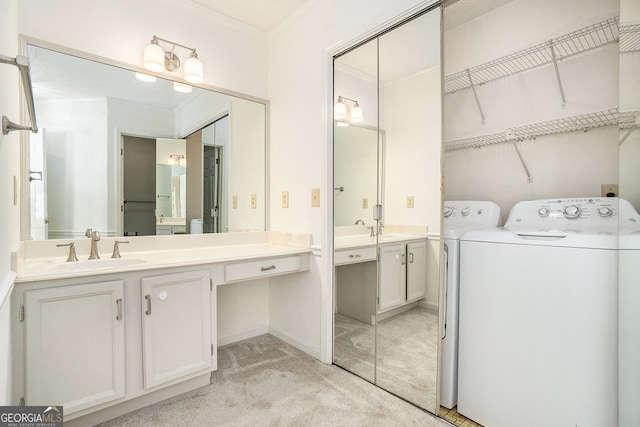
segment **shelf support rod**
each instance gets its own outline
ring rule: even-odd
[[[620,140],[619,142],[619,146],[620,146],[626,141],[633,131],[639,129],[637,128],[630,128]]]
[[[533,181],[532,177],[528,168],[523,158],[519,149],[516,144],[516,140],[512,140],[512,143],[521,163],[524,169],[527,176],[527,181],[528,183],[532,183]]]
[[[557,60],[553,43],[553,40],[550,40],[549,43],[550,50],[555,70],[555,72],[558,84],[562,102],[561,106],[563,109],[566,108],[566,100],[561,79],[557,62]]]
[[[21,79],[30,119],[32,125],[26,126],[19,125],[9,120],[6,116],[2,116],[2,133],[5,135],[12,131],[19,130],[29,130],[36,134],[38,130],[35,111],[33,91],[30,74],[30,63],[28,57],[19,55],[15,58],[8,57],[4,55],[0,55],[0,63],[13,65],[17,67],[21,76]]]
[[[466,69],[468,79],[469,79],[470,86],[472,90],[481,118],[482,122],[481,122],[484,126],[486,122],[485,117],[476,92],[475,86],[471,77],[470,69]]]

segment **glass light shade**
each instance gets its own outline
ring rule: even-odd
[[[144,67],[149,70],[155,72],[160,72],[164,70],[165,54],[162,48],[158,44],[152,43],[145,47],[144,52]]]
[[[175,164],[175,160],[174,160],[173,156],[170,155],[167,161],[167,164],[173,166]]]
[[[186,159],[183,157],[181,157],[179,161],[179,165],[182,166],[186,166]]]
[[[190,93],[192,90],[192,86],[177,82],[174,82],[173,87],[175,91],[183,93]]]
[[[341,121],[337,121],[336,124],[339,127],[348,127],[349,125],[348,123]]]
[[[338,101],[334,106],[334,119],[337,120],[341,120],[346,119],[347,115],[347,108],[345,104],[341,101]]]
[[[363,120],[363,111],[361,107],[356,103],[354,107],[351,111],[351,121],[355,123],[362,122]]]
[[[146,82],[154,82],[157,80],[156,77],[151,75],[137,72],[135,74],[137,79]]]
[[[203,65],[201,61],[197,57],[191,56],[185,61],[184,66],[184,79],[191,83],[201,83],[203,80]]]

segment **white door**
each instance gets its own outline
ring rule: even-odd
[[[189,272],[142,278],[142,296],[144,379],[144,388],[148,389],[191,374],[211,370],[212,363],[211,315],[210,274],[208,270]]]
[[[125,334],[123,314],[123,295],[124,281],[115,281],[50,288],[25,292],[25,367],[26,385],[25,400],[27,405],[62,405],[66,415],[123,397],[125,393]]]
[[[407,243],[407,302],[415,301],[425,297],[426,295],[427,267],[427,243],[425,242]]]
[[[379,272],[379,312],[398,306],[406,301],[406,246],[403,244],[385,245],[380,247]]]
[[[29,133],[29,187],[30,209],[30,238],[33,240],[43,240],[48,239],[48,225],[46,179],[46,158],[45,135],[45,129],[40,128],[37,134]]]

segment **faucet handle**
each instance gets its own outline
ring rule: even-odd
[[[374,237],[375,236],[374,231],[374,226],[370,226],[366,228],[370,230],[370,237]]]
[[[119,244],[127,244],[131,242],[127,241],[120,241],[116,240],[114,243],[113,253],[112,254],[111,258],[121,258],[121,256],[119,250]]]
[[[60,247],[64,247],[68,246],[69,248],[69,253],[66,262],[74,262],[78,261],[76,254],[74,241],[67,244],[58,244],[55,246]]]

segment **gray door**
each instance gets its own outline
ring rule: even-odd
[[[220,218],[220,207],[222,187],[221,177],[222,161],[221,163],[222,153],[222,147],[205,145],[203,156],[203,233],[217,233],[222,232]]]
[[[127,136],[123,136],[123,143],[123,205],[123,236],[143,236],[156,234],[156,219],[155,215],[156,203],[156,143],[155,139]]]

